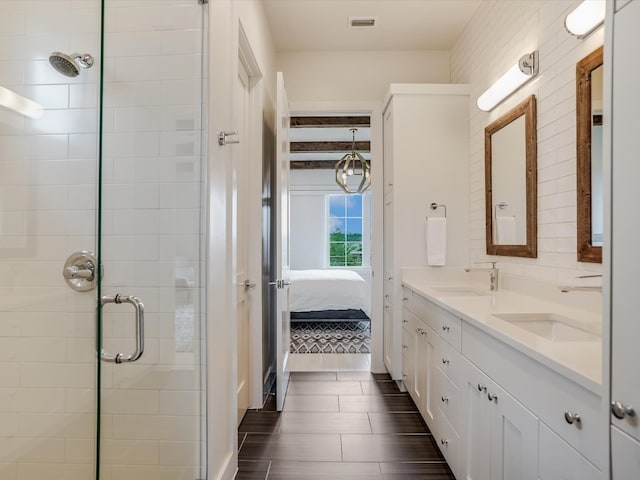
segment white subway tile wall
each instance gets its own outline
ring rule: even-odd
[[[470,209],[471,257],[473,261],[486,261],[484,195],[484,128],[490,123],[533,93],[537,98],[538,172],[538,258],[493,257],[504,271],[555,283],[574,283],[576,275],[601,271],[600,265],[576,262],[576,133],[575,66],[578,61],[603,44],[603,28],[581,40],[567,33],[564,27],[564,17],[581,2],[577,0],[539,1],[484,1],[451,52],[451,80],[455,83],[467,83],[471,85],[470,108]],[[540,53],[540,73],[537,77],[489,113],[482,112],[476,106],[476,99],[485,90],[523,54],[537,49]]]
[[[202,89],[203,7],[192,1],[160,0],[106,0],[104,63],[100,57],[100,0],[0,0],[0,85],[41,104],[45,115],[34,120],[0,106],[0,479],[5,480],[86,480],[95,478],[97,407],[95,292],[77,293],[66,287],[61,274],[63,261],[75,250],[97,250],[98,81],[101,62],[105,71],[103,131],[104,154],[102,231],[103,295],[119,293],[140,296],[146,307],[146,352],[139,362],[129,365],[102,364],[101,479],[180,479],[202,477],[203,426],[203,386],[201,281],[202,261]],[[133,314],[127,305],[109,305],[103,317],[104,350],[127,353],[133,347]],[[92,53],[97,63],[74,78],[65,77],[51,69],[47,58],[52,51]]]
[[[0,85],[39,103],[45,114],[39,119],[27,118],[14,111],[0,107],[0,352],[0,478],[10,480],[42,478],[84,480],[94,477],[96,425],[95,293],[75,293],[65,285],[61,275],[62,265],[69,254],[77,250],[95,250],[97,174],[98,65],[73,79],[62,76],[50,67],[47,56],[54,50],[99,53],[99,1],[33,1],[1,0],[0,5]]]

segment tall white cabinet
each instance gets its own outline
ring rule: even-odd
[[[637,61],[637,47],[640,42],[640,1],[625,2],[618,0],[610,5],[609,13],[616,9],[609,24],[613,27],[612,84],[611,148],[612,160],[612,220],[611,273],[612,289],[611,298],[612,336],[611,401],[616,402],[611,414],[611,452],[613,480],[623,480],[640,477],[640,348],[640,319],[638,303],[640,260],[638,253],[638,239],[640,235],[640,218],[634,210],[640,201],[638,186],[640,179],[640,161],[637,138],[640,133],[640,96],[637,89],[640,84],[640,66]]]
[[[402,381],[402,306],[401,267],[427,267],[425,235],[427,215],[443,216],[446,208],[430,209],[429,204],[434,203],[447,206],[447,266],[468,264],[469,221],[469,102],[467,85],[441,84],[392,84],[384,102],[384,271],[384,362],[393,379]]]

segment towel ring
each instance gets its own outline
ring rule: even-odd
[[[445,204],[438,204],[434,202],[430,204],[430,206],[431,210],[435,210],[440,207],[442,207],[444,210],[444,218],[448,217],[447,216],[446,208],[447,208]],[[428,215],[427,218],[429,218]]]

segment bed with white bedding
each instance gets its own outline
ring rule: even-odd
[[[366,304],[367,294],[367,283],[359,274],[351,270],[337,269],[329,269],[325,270],[290,270],[291,285],[290,290],[290,312],[310,312],[360,310],[366,313],[368,309]]]

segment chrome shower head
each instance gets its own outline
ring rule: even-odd
[[[89,54],[79,54],[75,53],[71,55],[68,55],[61,52],[53,52],[48,59],[50,63],[56,71],[68,77],[74,77],[78,76],[80,72],[80,68],[89,68],[93,65],[94,61],[93,57]]]

